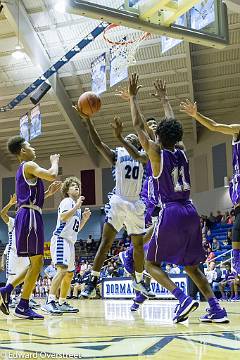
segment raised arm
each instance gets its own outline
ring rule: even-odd
[[[181,102],[180,107],[180,111],[185,113],[193,118],[211,131],[218,132],[222,133],[227,135],[236,136],[239,134],[240,130],[240,124],[229,124],[231,125],[218,123],[211,119],[201,114],[197,111],[197,106],[196,102],[192,103],[188,98],[185,102]]]
[[[154,82],[155,92],[156,93],[152,93],[152,96],[159,100],[162,103],[165,115],[166,118],[169,119],[174,118],[174,113],[167,94],[167,89],[166,82],[161,80],[156,80],[156,82]]]
[[[55,181],[58,175],[58,167],[60,154],[55,154],[50,156],[51,167],[49,169],[45,169],[39,166],[39,165],[32,161],[27,162],[24,167],[24,173],[26,178],[29,179],[36,177],[40,178],[47,181]]]
[[[133,73],[129,80],[129,88],[130,101],[131,113],[134,127],[137,132],[140,142],[143,148],[148,155],[151,162],[153,172],[153,176],[158,177],[161,168],[161,164],[160,147],[153,141],[152,141],[147,133],[142,127],[140,119],[139,107],[137,97],[138,92],[141,87],[138,83],[138,75]]]
[[[11,195],[10,199],[7,205],[1,210],[0,215],[5,223],[8,224],[9,220],[9,218],[8,213],[9,209],[17,203],[16,194],[12,194],[14,195]]]
[[[140,162],[143,164],[146,164],[148,160],[148,156],[144,153],[140,151],[133,145],[130,142],[123,138],[122,133],[123,128],[123,124],[119,117],[114,117],[114,121],[115,122],[111,123],[112,129],[113,127],[115,137],[120,141],[123,147],[127,150],[131,157]]]

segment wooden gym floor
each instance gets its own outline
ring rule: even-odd
[[[193,313],[188,323],[175,325],[171,323],[172,313],[176,303],[172,301],[147,301],[138,312],[131,313],[129,307],[132,302],[128,300],[81,300],[72,303],[80,309],[78,314],[66,314],[60,317],[46,316],[44,321],[30,321],[18,319],[12,315],[8,316],[0,315],[0,359],[21,358],[43,359],[62,358],[130,360],[134,359],[189,360],[235,360],[240,359],[240,303],[224,303],[224,307],[229,311],[230,324],[199,324],[198,317],[205,312],[206,303],[201,303],[200,309]]]

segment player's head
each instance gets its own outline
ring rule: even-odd
[[[64,197],[70,197],[74,199],[78,199],[80,197],[81,193],[81,184],[80,180],[76,177],[70,177],[66,178],[62,185],[62,186],[61,190]]]
[[[8,150],[11,154],[15,155],[19,160],[23,161],[31,161],[35,159],[36,158],[35,151],[35,150],[23,137],[19,136],[16,136],[9,139],[7,144]]]
[[[183,131],[181,123],[175,119],[165,119],[158,124],[158,125],[155,133],[158,141],[162,146],[163,148],[172,149],[176,144],[177,143],[182,140],[183,135]]]
[[[157,128],[158,124],[157,120],[153,117],[150,117],[146,119],[147,124],[150,129],[155,132]]]
[[[125,140],[129,142],[135,147],[138,149],[142,148],[141,147],[141,144],[140,143],[137,135],[135,134],[128,134],[125,138]]]

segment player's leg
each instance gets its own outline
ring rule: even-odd
[[[206,277],[199,268],[197,264],[193,266],[185,266],[185,270],[209,303],[210,308],[207,313],[207,314],[200,318],[201,323],[202,322],[208,322],[225,323],[229,322],[225,309],[221,308],[221,307],[211,288],[210,284],[208,282]]]
[[[232,266],[234,271],[240,278],[240,204],[235,210],[235,220],[233,225],[232,234],[232,257],[233,255]]]
[[[91,277],[90,280],[81,293],[81,296],[88,298],[95,295],[95,291],[100,274],[101,269],[109,251],[110,250],[117,233],[117,230],[109,223],[105,223],[103,229],[102,237],[100,245],[96,254],[94,260],[91,273]]]

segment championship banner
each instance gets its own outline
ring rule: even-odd
[[[105,92],[107,88],[106,75],[106,53],[104,53],[91,63],[92,89],[92,91],[99,95],[104,92]]]
[[[132,286],[132,282],[131,278],[127,277],[125,278],[107,278],[103,279],[102,288],[102,297],[105,299],[123,299],[121,298],[130,299],[135,296],[135,292]],[[151,289],[156,296],[156,299],[176,299],[167,289],[163,287],[154,280],[152,278],[151,285]],[[184,274],[179,275],[170,275],[171,280],[186,294],[188,295],[188,277]]]
[[[165,36],[161,36],[161,52],[164,53],[177,45],[183,41],[184,40],[169,37]],[[180,17],[179,17],[175,23],[176,24],[182,26],[186,25],[185,24],[185,14]]]
[[[126,54],[124,53],[120,47],[121,46],[113,46],[110,50],[110,88],[128,77],[128,63]]]
[[[204,0],[194,6],[190,11],[190,16],[191,28],[196,29],[194,30],[199,30],[205,27],[215,21],[215,0]]]
[[[51,243],[52,242],[44,242],[44,258],[47,259],[51,259],[50,247]]]
[[[26,140],[24,141],[29,141],[29,125],[28,114],[26,114],[20,118],[20,136],[24,138]]]
[[[40,135],[41,135],[41,117],[40,106],[38,105],[31,110],[31,115],[30,113],[31,118],[30,129],[30,140],[34,139],[35,138]]]

